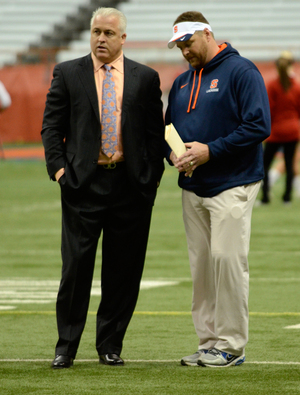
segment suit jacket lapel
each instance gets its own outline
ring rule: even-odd
[[[99,113],[98,100],[96,86],[94,76],[93,64],[91,56],[91,54],[89,54],[81,59],[81,62],[79,63],[78,72],[79,77],[82,83],[91,102],[92,106],[99,121],[100,123],[100,117]]]
[[[82,58],[78,65],[78,74],[81,81],[91,102],[91,104],[98,119],[100,123],[100,119],[96,86],[94,77],[93,64],[91,54],[90,54]],[[135,63],[124,57],[124,89],[123,94],[122,117],[122,128],[125,122],[128,105],[133,95],[132,93],[134,92],[136,84],[137,66]]]

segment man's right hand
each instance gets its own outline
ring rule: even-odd
[[[55,178],[57,182],[58,182],[61,177],[65,172],[65,170],[66,169],[62,168],[55,173]]]
[[[174,165],[175,165],[178,160],[177,156],[175,154],[173,150],[170,154],[169,158],[172,162]]]

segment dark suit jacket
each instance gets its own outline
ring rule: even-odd
[[[95,83],[92,58],[90,54],[84,57],[56,65],[53,72],[53,79],[47,97],[42,129],[42,138],[45,150],[47,169],[51,179],[55,179],[54,174],[61,168],[65,167],[66,181],[69,189],[78,190],[89,185],[97,168],[97,163],[101,142],[101,132],[97,93]],[[162,148],[164,132],[160,84],[158,73],[151,68],[128,59],[124,57],[124,85],[122,115],[122,135],[126,167],[130,181],[133,187],[139,190],[146,199],[153,203],[156,193],[157,184],[160,180],[164,169]]]

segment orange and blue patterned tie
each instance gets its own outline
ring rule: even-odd
[[[117,148],[117,140],[116,117],[116,102],[115,83],[114,83],[111,71],[111,66],[106,64],[104,66],[105,70],[106,68],[105,79],[103,80],[102,101],[102,117],[101,121],[102,143],[102,150],[106,155],[110,157],[116,152]]]

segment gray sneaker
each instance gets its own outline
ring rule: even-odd
[[[200,349],[193,354],[182,358],[181,361],[181,365],[186,366],[198,366],[197,363],[199,359],[202,354],[206,354],[208,351],[209,350],[201,349]]]
[[[237,366],[242,364],[245,360],[245,356],[244,354],[240,356],[232,355],[225,352],[223,352],[215,348],[213,348],[206,353],[201,355],[198,361],[198,365],[200,366],[211,367],[220,367]]]

